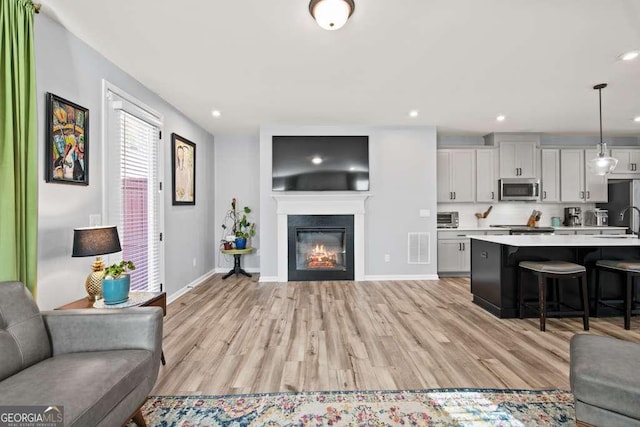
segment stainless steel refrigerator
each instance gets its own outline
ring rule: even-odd
[[[640,226],[640,214],[633,208],[629,209],[625,214],[624,219],[620,219],[620,214],[626,207],[633,206],[640,208],[640,180],[609,180],[608,187],[608,203],[600,203],[596,204],[597,208],[608,209],[608,222],[610,226],[622,226],[629,227],[633,232],[637,233]]]

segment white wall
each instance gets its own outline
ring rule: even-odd
[[[86,295],[84,283],[92,262],[93,258],[71,258],[73,228],[89,225],[89,215],[103,213],[102,146],[102,78],[107,80],[164,115],[165,192],[164,196],[165,218],[165,290],[170,295],[214,268],[215,245],[214,226],[214,187],[213,136],[195,124],[173,107],[44,14],[40,14],[35,20],[36,72],[37,83],[39,144],[38,299],[38,304],[43,310],[55,307]],[[46,92],[51,92],[90,109],[89,160],[89,186],[68,185],[44,182],[45,160]],[[171,206],[171,178],[170,135],[173,131],[197,144],[196,206]],[[196,257],[197,267],[191,265]]]
[[[359,126],[266,126],[261,128],[260,137],[260,207],[261,275],[268,278],[277,277],[277,223],[276,206],[271,189],[272,149],[272,135],[369,135],[370,175],[370,197],[366,200],[365,231],[365,276],[380,278],[399,278],[403,276],[431,276],[437,274],[436,243],[436,129],[432,127],[381,127]],[[407,264],[407,236],[409,232],[431,232],[431,264]],[[429,209],[432,214],[428,219],[419,217],[419,209]],[[385,253],[390,255],[390,262],[384,262]]]
[[[223,235],[221,225],[226,213],[230,208],[232,198],[236,198],[240,206],[249,206],[252,210],[249,219],[257,224],[257,235],[251,239],[251,246],[260,251],[260,195],[259,188],[260,154],[259,136],[226,136],[216,137],[215,152],[215,192],[216,196],[215,219],[215,241],[218,247]],[[242,257],[242,266],[248,271],[259,272],[260,262],[260,255],[256,252]],[[233,257],[222,254],[216,250],[216,267],[221,271],[230,269],[233,265]]]

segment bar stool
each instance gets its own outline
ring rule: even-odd
[[[597,317],[598,311],[598,306],[601,304],[624,312],[624,328],[628,331],[630,328],[632,314],[640,314],[640,310],[633,310],[633,307],[636,302],[636,290],[634,284],[634,278],[640,276],[640,261],[633,260],[629,261],[619,260],[600,260],[596,262],[597,273],[596,278],[596,295],[595,314]],[[600,281],[601,271],[607,271],[619,274],[624,275],[625,279],[624,292],[623,300],[602,300],[602,291]],[[623,302],[623,309],[613,304]]]
[[[524,316],[524,308],[530,305],[525,302],[524,295],[524,282],[523,280],[526,269],[538,277],[538,307],[531,307],[538,309],[540,316],[540,331],[546,331],[546,319],[547,315],[564,315],[581,314],[583,317],[583,324],[584,330],[589,330],[589,309],[587,283],[586,268],[582,265],[561,261],[523,261],[519,263],[520,271],[520,281],[518,289],[519,297],[519,311],[521,320]],[[560,279],[578,279],[580,298],[582,302],[582,310],[578,310],[560,301],[558,288]],[[547,312],[547,279],[553,279],[555,291],[554,302],[558,311],[552,312]],[[574,311],[560,311],[561,305],[571,308]]]

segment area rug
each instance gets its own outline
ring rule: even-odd
[[[379,391],[280,393],[220,396],[153,396],[148,399],[142,410],[148,426],[180,427],[203,426],[373,426],[387,425],[452,426],[571,426],[575,425],[574,412],[574,400],[571,393],[557,390],[543,391],[474,389],[435,389],[415,391]]]

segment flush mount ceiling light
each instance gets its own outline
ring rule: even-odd
[[[414,118],[418,117],[419,113],[419,111],[417,110],[412,110],[409,112],[409,116],[412,118]]]
[[[505,121],[506,117],[505,115],[498,115],[496,118],[496,119],[498,122],[502,122]]]
[[[216,118],[222,117],[221,116],[221,112],[218,110],[213,110],[212,112],[212,116]]]
[[[633,121],[637,123],[640,123],[640,116],[638,116],[634,118]]]
[[[326,30],[336,30],[342,27],[353,13],[355,5],[353,0],[311,0],[309,4],[309,11],[320,27]]]
[[[322,163],[323,161],[322,157],[316,156],[312,158],[311,161],[314,165],[318,165]]]
[[[594,86],[593,90],[598,90],[599,96],[599,106],[600,128],[600,142],[597,147],[599,151],[596,157],[588,161],[588,165],[591,172],[597,175],[606,175],[611,173],[615,168],[617,166],[618,160],[608,155],[606,144],[603,140],[602,123],[602,89],[606,88],[607,84],[604,83]]]
[[[630,51],[620,55],[620,59],[624,61],[630,61],[635,59],[639,57],[637,56],[640,56],[640,51]]]

